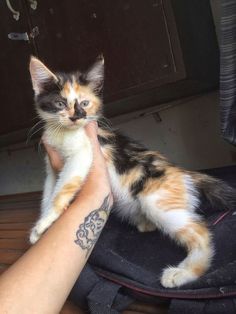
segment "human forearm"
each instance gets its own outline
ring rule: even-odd
[[[82,193],[70,207],[55,223],[45,234],[35,246],[31,248],[28,252],[3,275],[0,281],[0,297],[1,311],[7,313],[58,313],[67,297],[72,287],[83,267],[94,244],[99,236],[101,229],[95,226],[95,231],[92,235],[91,230],[87,230],[90,234],[87,240],[85,236],[76,234],[79,228],[83,229],[85,220],[91,219],[93,214],[97,213],[103,226],[108,216],[108,204],[104,203],[105,199],[109,198],[109,193],[99,198],[90,194],[85,198]]]

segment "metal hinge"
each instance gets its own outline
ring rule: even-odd
[[[27,32],[21,33],[17,33],[13,32],[8,34],[8,38],[11,40],[28,41],[31,39],[32,39],[38,36],[39,34],[39,30],[38,26],[37,26],[33,28],[29,34]]]

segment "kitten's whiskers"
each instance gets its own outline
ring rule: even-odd
[[[27,137],[26,144],[28,144],[30,140],[31,140],[34,135],[44,128],[44,123],[42,121],[38,121],[33,127],[31,127],[27,134]],[[37,129],[36,128],[41,124],[43,123],[43,125]]]

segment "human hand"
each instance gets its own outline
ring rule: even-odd
[[[88,176],[80,194],[83,193],[90,193],[95,196],[97,191],[101,196],[104,196],[110,195],[110,202],[112,205],[113,201],[109,175],[107,170],[107,166],[98,140],[97,133],[98,130],[97,123],[94,121],[86,125],[85,129],[87,134],[90,139],[92,145],[93,153],[93,162]]]

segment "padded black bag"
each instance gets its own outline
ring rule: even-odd
[[[81,306],[89,309],[90,313],[97,314],[119,313],[130,303],[135,299],[151,303],[169,303],[169,314],[187,313],[196,314],[236,314],[236,211],[214,210],[203,205],[200,210],[207,220],[212,231],[215,245],[215,256],[211,267],[206,274],[196,281],[176,289],[166,289],[162,287],[159,280],[162,270],[168,265],[175,265],[184,258],[186,252],[167,237],[158,231],[141,233],[126,223],[118,220],[115,216],[111,215],[91,255],[87,264],[71,293],[72,300]],[[236,167],[228,167],[207,171],[212,175],[223,179],[236,187]]]

